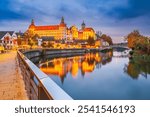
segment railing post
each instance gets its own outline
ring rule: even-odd
[[[54,100],[52,98],[47,95],[43,88],[41,84],[39,82],[38,91],[38,100]]]

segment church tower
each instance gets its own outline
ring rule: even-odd
[[[34,21],[32,18],[31,23],[29,27],[29,31],[33,33],[34,33],[35,26]]]
[[[64,17],[62,17],[61,20],[61,24],[64,24]]]
[[[67,31],[67,27],[64,20],[64,17],[62,17],[61,20],[59,27],[60,35],[61,39],[66,39]]]
[[[34,19],[31,20],[31,25],[34,25]]]
[[[84,22],[84,20],[82,24],[81,23],[82,30],[84,30],[86,26]]]

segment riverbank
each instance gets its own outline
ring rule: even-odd
[[[9,52],[2,54],[0,54],[0,100],[23,100],[28,99],[27,96],[25,89],[24,83],[21,75],[20,70],[18,66],[17,58],[16,58],[17,56],[17,52],[15,51],[9,51]]]
[[[59,55],[57,56],[64,55],[73,55],[86,53],[95,52],[107,52],[111,50],[112,52],[112,48],[110,47],[106,47],[102,48],[93,48],[87,49],[83,48],[79,49],[46,49],[48,48],[39,49],[23,50],[19,50],[24,54],[25,54],[26,57],[30,59],[33,58],[43,56],[50,56],[48,55],[54,56],[52,55],[56,56]]]
[[[148,62],[150,62],[150,54],[140,51],[136,50],[132,50],[131,52],[130,50],[130,55],[131,57],[129,58],[133,59],[140,60]]]

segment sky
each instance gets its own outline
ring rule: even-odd
[[[65,21],[68,27],[75,25],[80,29],[82,21],[84,20],[87,27],[93,27],[96,31],[100,31],[103,33],[111,36],[114,42],[121,42],[123,41],[125,36],[134,30],[139,30],[141,34],[145,35],[146,36],[150,36],[150,0],[0,0],[0,30],[2,31],[7,30],[22,31],[22,32],[26,31],[31,21],[31,19],[34,19],[36,25],[51,25],[60,23],[60,20],[63,15],[65,19]]]

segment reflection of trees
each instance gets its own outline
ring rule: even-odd
[[[112,58],[105,58],[104,60],[103,58],[102,65],[106,65],[108,63],[112,61]]]
[[[130,76],[132,77],[130,78],[137,79],[139,78],[139,75],[143,75],[146,79],[147,77],[147,75],[150,74],[150,62],[149,62],[142,60],[136,59],[132,59],[132,61],[131,59],[125,69],[125,72]]]
[[[137,79],[138,78],[140,73],[140,69],[137,64],[136,64],[133,62],[129,62],[129,65],[127,67],[127,72],[133,79]]]

